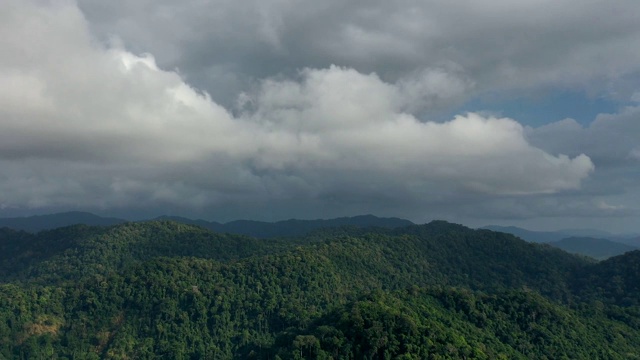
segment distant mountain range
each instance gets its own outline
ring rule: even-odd
[[[187,224],[200,226],[218,232],[244,235],[261,238],[286,237],[298,236],[306,234],[319,229],[343,227],[345,226],[362,228],[369,227],[390,228],[388,229],[415,225],[411,221],[398,218],[382,218],[371,215],[363,215],[359,216],[335,218],[336,219],[300,220],[292,219],[283,221],[273,222],[267,222],[247,220],[239,220],[226,223],[210,222],[203,220],[193,220],[181,217],[171,216],[165,216],[159,217],[153,220],[169,220]]]
[[[504,226],[490,225],[481,228],[496,231],[509,233],[519,237],[528,242],[543,243],[549,243],[558,241],[570,237],[585,237],[609,239],[617,236],[615,235],[601,230],[587,229],[570,229],[554,231],[534,231],[512,226]]]
[[[343,227],[354,227],[363,228],[367,227],[394,228],[415,225],[411,221],[398,218],[383,218],[370,215],[362,215],[361,216],[334,218],[336,219],[300,220],[293,219],[275,222],[267,222],[247,220],[239,220],[226,223],[212,222],[200,219],[196,220],[175,216],[162,216],[150,220],[169,220],[185,224],[199,226],[217,232],[244,235],[260,238],[287,237],[304,235],[319,229]],[[37,232],[67,226],[81,224],[95,226],[109,226],[129,222],[124,219],[99,216],[88,212],[66,212],[62,213],[26,217],[0,218],[0,228],[4,227],[31,232]]]
[[[627,252],[640,249],[637,247],[605,239],[592,238],[586,237],[570,237],[554,242],[548,244],[571,253],[585,255],[599,260],[603,260],[615,256],[623,254]]]
[[[529,242],[540,243],[546,243],[571,253],[588,256],[600,260],[619,255],[640,248],[640,237],[629,235],[618,235],[599,230],[587,229],[570,229],[547,232],[539,231],[534,231],[512,226],[504,226],[490,225],[482,228],[494,231],[509,233]]]
[[[260,238],[295,237],[305,235],[322,229],[348,227],[363,228],[381,228],[390,229],[407,227],[415,224],[409,220],[391,217],[386,218],[369,215],[329,219],[305,220],[293,219],[275,222],[268,222],[248,220],[239,220],[223,223],[198,219],[197,220],[176,216],[162,216],[150,220],[168,220],[190,225],[195,225],[216,232],[243,235]],[[547,232],[539,231],[534,231],[512,226],[507,227],[491,225],[482,228],[494,231],[509,233],[529,242],[540,243],[546,243],[572,253],[588,256],[601,260],[633,250],[640,248],[640,237],[617,235],[598,230],[584,229],[571,229]],[[72,225],[81,224],[93,226],[110,226],[125,223],[130,221],[120,218],[99,216],[91,213],[75,211],[53,214],[24,217],[0,218],[0,228],[6,227],[11,229],[27,231],[33,233]]]

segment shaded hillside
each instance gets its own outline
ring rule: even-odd
[[[271,240],[261,240],[242,236],[216,233],[199,227],[166,221],[162,222],[128,223],[107,228],[79,225],[41,232],[35,235],[3,229],[5,236],[0,242],[6,251],[0,257],[3,263],[0,273],[4,275],[4,279],[30,279],[44,283],[55,283],[59,281],[74,281],[86,276],[97,274],[106,275],[141,262],[161,256],[192,256],[227,261],[255,255],[261,255],[289,248],[298,243],[294,241],[286,242]]]
[[[637,247],[632,246],[616,242],[610,240],[584,237],[572,237],[549,243],[550,245],[571,253],[588,256],[599,260],[603,260],[615,256],[623,254],[630,251],[637,250]]]
[[[101,227],[94,227],[83,225],[75,225],[41,232],[34,234],[22,231],[5,228],[0,229],[0,281],[5,281],[19,277],[34,279],[28,273],[30,268],[38,266],[49,259],[53,259],[67,251],[71,251],[94,236],[105,233],[108,229]]]
[[[634,306],[636,307],[640,305],[640,250],[635,250],[606,260],[585,268],[577,274],[576,288],[575,292],[584,298],[594,300],[615,304],[621,306]]]
[[[61,234],[87,231],[86,236],[59,236],[49,257],[38,256],[24,269],[4,278],[0,288],[0,358],[85,358],[260,359],[354,359],[423,359],[578,358],[625,359],[640,354],[637,306],[625,300],[636,295],[638,275],[635,252],[597,264],[546,245],[527,243],[509,234],[474,229],[439,221],[396,229],[373,229],[349,228],[321,230],[300,239],[265,240],[213,233],[203,228],[172,222],[129,223],[108,228],[72,227],[59,230]],[[24,241],[25,233],[4,231],[6,244]],[[589,283],[602,284],[602,291],[590,291]]]

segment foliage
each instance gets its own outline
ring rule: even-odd
[[[485,230],[476,231],[443,222],[397,229],[344,228],[320,231],[303,238],[266,240],[214,233],[199,227],[164,221],[119,225],[108,228],[75,226],[34,234],[1,229],[2,258],[0,296],[0,358],[123,359],[127,358],[218,359],[244,358],[283,359],[532,359],[622,359],[640,355],[640,315],[637,299],[639,254],[632,253],[597,264],[548,246],[527,243],[512,236]]]

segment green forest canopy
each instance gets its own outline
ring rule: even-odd
[[[639,290],[640,252],[636,251],[598,263],[545,245],[527,243],[511,235],[487,230],[475,230],[441,221],[392,229],[339,228],[320,230],[304,237],[265,239],[216,233],[200,227],[166,221],[99,227],[79,225],[31,234],[4,228],[0,234],[0,358],[119,359],[169,358],[174,359],[296,359],[630,359],[640,357],[640,323]]]

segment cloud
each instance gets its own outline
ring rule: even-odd
[[[567,119],[537,128],[526,128],[526,137],[532,144],[552,153],[576,154],[585,153],[595,162],[598,168],[619,167],[628,166],[634,151],[640,144],[640,106],[628,106],[615,113],[598,115],[592,123],[585,127],[579,124],[575,120]]]
[[[295,134],[299,149],[305,149],[304,162],[294,163],[294,168],[304,168],[311,158],[314,168],[341,169],[336,175],[375,170],[382,176],[388,176],[390,184],[401,185],[392,179],[399,174],[410,175],[417,183],[450,182],[453,178],[456,186],[467,191],[508,194],[541,193],[577,188],[581,179],[585,178],[592,169],[591,161],[582,155],[570,160],[564,156],[553,157],[529,145],[524,138],[522,126],[511,119],[489,118],[471,113],[444,123],[421,122],[411,115],[401,111],[410,97],[406,97],[403,85],[394,85],[382,82],[375,74],[361,74],[351,69],[333,67],[323,70],[305,70],[301,82],[266,82],[254,100],[258,110],[251,115],[254,122],[266,122],[268,128],[277,129],[287,137]],[[280,162],[288,156],[296,156],[296,145],[271,157]],[[534,179],[526,174],[534,170],[539,175]],[[270,155],[268,150],[261,158]]]
[[[562,153],[571,156],[578,154],[585,154],[592,160],[598,170],[584,183],[580,192],[568,197],[561,197],[563,203],[546,209],[546,214],[557,214],[556,210],[565,209],[569,206],[577,206],[564,216],[607,217],[627,221],[631,224],[637,221],[638,209],[637,204],[640,199],[640,185],[637,180],[640,175],[640,168],[638,168],[638,150],[640,146],[640,107],[628,106],[615,113],[598,115],[593,122],[586,126],[581,125],[574,120],[567,119],[536,128],[525,128],[525,136],[532,145],[552,154]]]
[[[523,127],[514,120],[469,113],[441,123],[418,120],[413,112],[436,107],[446,98],[448,102],[475,85],[448,67],[426,67],[395,80],[383,80],[376,72],[362,72],[352,67],[331,65],[320,68],[305,68],[293,74],[265,77],[240,96],[239,107],[232,112],[189,84],[180,72],[163,68],[152,54],[135,55],[118,41],[102,42],[91,34],[91,26],[73,2],[47,3],[27,1],[6,1],[0,12],[0,33],[13,36],[0,36],[0,83],[7,84],[0,97],[0,205],[4,208],[128,208],[160,209],[164,207],[212,209],[264,207],[267,203],[273,213],[299,213],[308,207],[326,208],[342,206],[360,212],[403,204],[418,209],[424,204],[453,196],[514,196],[556,193],[579,188],[595,168],[590,158],[580,153],[570,156],[545,152],[529,143]],[[285,20],[272,19],[266,44],[287,43],[278,37]]]
[[[352,2],[330,0],[321,2],[276,0],[207,2],[188,0],[178,3],[167,1],[115,1],[79,0],[79,5],[89,19],[90,27],[104,38],[118,33],[135,53],[150,52],[155,54],[163,68],[180,68],[189,82],[207,91],[224,104],[232,103],[236,93],[255,81],[276,74],[292,74],[302,68],[327,68],[333,63],[365,73],[377,72],[385,81],[393,82],[423,69],[447,69],[447,77],[456,77],[476,85],[462,93],[468,98],[481,94],[524,92],[551,87],[586,89],[596,94],[604,93],[608,96],[630,98],[621,94],[626,79],[640,74],[640,26],[637,21],[638,3],[629,0],[597,1],[527,1],[509,2],[498,0],[462,4],[432,0],[419,2],[403,0]]]

